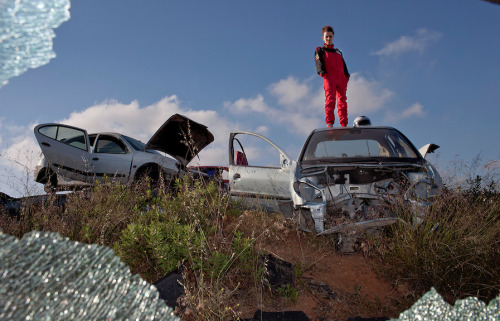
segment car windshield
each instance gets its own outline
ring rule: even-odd
[[[335,163],[356,162],[385,161],[418,160],[419,157],[415,148],[401,133],[394,129],[390,128],[373,128],[354,128],[323,130],[314,132],[310,138],[301,155],[300,162],[305,164],[310,163],[332,162]]]
[[[146,145],[146,144],[136,139],[123,135],[122,136],[135,150],[140,151],[145,151],[161,155],[159,152],[152,150],[146,150],[144,149]]]

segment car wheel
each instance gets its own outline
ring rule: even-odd
[[[138,183],[147,180],[145,179],[149,179],[150,184],[154,185],[158,183],[160,179],[160,171],[158,167],[156,166],[148,166],[138,170],[135,176],[135,177],[134,181]]]

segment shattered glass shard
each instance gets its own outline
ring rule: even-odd
[[[432,288],[408,310],[400,314],[399,319],[391,319],[391,321],[411,321],[415,320],[452,321],[473,321],[500,320],[500,293],[495,299],[491,300],[488,306],[477,298],[473,297],[468,297],[462,300],[457,300],[454,306],[449,305],[437,292],[434,288]]]
[[[55,36],[53,29],[58,27],[70,18],[69,7],[70,9],[70,0],[0,0],[0,88],[8,83],[8,79],[18,76],[28,70],[28,68],[35,68],[47,64],[55,55],[52,49],[52,40]]]
[[[114,254],[113,250],[104,246],[83,244],[62,237],[56,233],[35,231],[28,233],[20,240],[13,236],[3,234],[0,230],[0,320],[154,320],[181,321],[159,296],[157,289],[136,275],[131,275],[128,267]],[[500,320],[500,294],[487,305],[475,297],[470,297],[456,301],[454,306],[448,305],[433,287],[408,310],[400,314],[398,318],[390,321],[410,321],[415,320],[450,321],[467,320],[473,321]]]
[[[159,296],[157,289],[136,275],[132,275],[128,267],[116,256],[111,248],[103,246],[78,243],[62,237],[56,233],[35,231],[28,233],[20,240],[12,236],[0,233],[0,320],[154,320],[181,321]]]

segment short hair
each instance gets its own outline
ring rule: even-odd
[[[329,25],[327,25],[323,27],[322,30],[322,34],[324,34],[326,32],[332,32],[334,35],[334,31],[333,28]]]

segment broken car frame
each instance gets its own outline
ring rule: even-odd
[[[247,203],[257,203],[269,211],[279,211],[286,217],[294,220],[300,229],[314,232],[319,235],[324,234],[341,233],[354,228],[368,229],[381,227],[395,222],[401,219],[389,212],[386,205],[401,199],[412,206],[415,222],[421,222],[425,208],[430,205],[443,186],[442,180],[437,171],[424,157],[440,146],[428,144],[419,150],[399,131],[391,127],[360,126],[347,128],[324,128],[314,130],[309,136],[304,145],[297,161],[292,160],[283,150],[270,140],[256,133],[240,131],[230,133],[229,141],[229,175],[231,196]],[[279,166],[255,166],[250,162],[240,138],[252,135],[268,144],[279,152]]]

